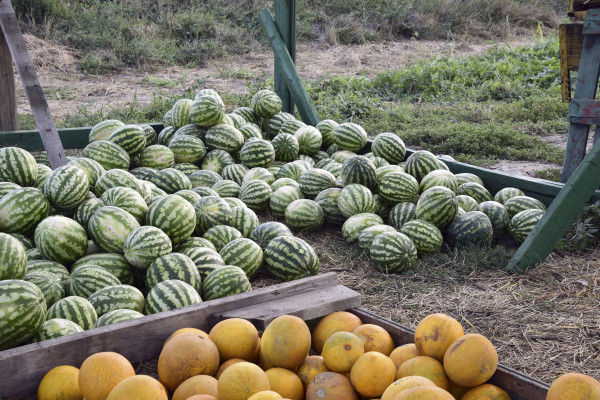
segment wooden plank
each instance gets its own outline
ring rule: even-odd
[[[498,386],[508,392],[512,400],[545,400],[549,386],[547,383],[524,374],[506,366],[499,364],[497,371],[492,377],[489,382]],[[358,316],[363,322],[377,325],[382,327],[388,331],[397,345],[412,343],[414,340],[414,330],[408,328],[383,318],[365,310],[359,309],[348,310]]]
[[[582,98],[574,98],[570,103],[568,117],[568,121],[572,123],[585,124],[589,125],[594,124],[594,125],[600,123],[600,101],[594,99]]]
[[[293,63],[297,62],[296,61],[296,0],[275,0],[274,8],[275,14],[275,23],[281,34],[283,40]],[[274,64],[274,85],[275,91],[280,97],[282,101],[282,111],[294,114],[294,105],[291,93],[287,87],[281,68],[282,68],[279,60],[275,57]]]
[[[559,27],[559,46],[560,62],[561,84],[561,93],[563,102],[569,102],[571,95],[570,75],[570,71],[568,67],[568,52],[567,35],[567,31],[566,24],[561,24]]]
[[[70,365],[79,366],[89,355],[101,351],[117,351],[132,362],[137,362],[158,357],[164,341],[173,331],[185,327],[193,327],[206,330],[211,328],[211,315],[224,313],[241,307],[270,302],[276,303],[282,301],[289,296],[295,296],[303,293],[309,296],[314,296],[315,291],[328,291],[339,284],[335,272],[280,284],[225,298],[213,300],[179,309],[161,313],[38,343],[31,344],[0,352],[0,392],[3,396],[10,397],[35,391],[41,379],[48,370],[59,365]]]
[[[292,60],[279,31],[276,27],[270,12],[268,9],[264,9],[259,16],[260,23],[268,38],[276,59],[279,61],[285,82],[290,92],[302,119],[306,123],[315,126],[320,120],[304,87]]]
[[[310,320],[340,310],[359,307],[361,303],[361,299],[360,294],[342,285],[338,285],[325,291],[319,290],[308,293],[303,293],[299,295],[291,296],[279,301],[260,304],[241,308],[215,315],[217,321],[230,318],[243,318],[248,320],[254,324],[258,330],[264,330],[272,320],[281,315],[293,315],[306,320]]]
[[[561,239],[585,204],[600,185],[600,140],[594,144],[592,149],[575,171],[561,191],[556,197],[544,215],[514,255],[506,268],[510,272],[524,272],[542,262],[546,260],[556,244]]]
[[[598,8],[600,8],[600,0],[569,0],[568,4],[569,8],[569,11],[584,11],[593,9]]]
[[[16,96],[14,76],[12,59],[9,48],[3,33],[0,29],[0,104],[3,104],[0,108],[0,131],[5,130],[18,130],[18,124]]]
[[[9,0],[0,0],[0,24],[18,72],[32,111],[39,132],[47,152],[51,167],[54,169],[66,164],[67,159],[58,134],[57,129],[51,116],[49,108],[35,71],[33,64],[26,47],[25,41],[19,26],[11,4]]]

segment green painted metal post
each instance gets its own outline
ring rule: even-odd
[[[269,10],[265,9],[260,13],[259,18],[261,24],[264,30],[267,35],[276,60],[278,60],[280,64],[283,78],[286,85],[289,90],[303,121],[310,125],[316,125],[320,120],[304,87],[279,31],[276,26]]]
[[[296,58],[296,0],[275,0],[274,6],[275,16],[275,23],[288,50],[291,59],[295,64]],[[275,91],[282,100],[282,111],[294,114],[294,105],[291,93],[287,87],[284,79],[281,65],[278,59],[275,57],[274,68],[274,83]]]
[[[600,185],[600,141],[597,141],[590,152],[579,165],[552,203],[542,218],[517,251],[505,269],[510,272],[522,273],[542,262],[546,259],[560,239],[561,239],[585,204]]]

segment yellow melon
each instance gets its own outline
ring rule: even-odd
[[[563,375],[562,375],[552,383],[547,395],[546,400],[600,400],[600,382],[592,377],[578,373],[568,373]]]
[[[363,343],[365,354],[366,352],[375,351],[379,352],[387,356],[389,356],[395,347],[393,339],[385,329],[379,326],[371,324],[364,324],[357,327],[352,333],[359,337]]]
[[[78,382],[81,393],[86,400],[105,400],[113,388],[120,382],[125,379],[135,375],[135,372],[131,364],[126,358],[119,354],[114,352],[100,352],[90,356],[83,362],[79,371]]]
[[[321,355],[323,357],[328,369],[331,371],[341,373],[349,373],[354,363],[360,356],[364,354],[364,347],[361,340],[355,335],[349,332],[341,331],[333,334],[325,341]]]
[[[311,343],[311,337],[309,328],[303,320],[297,317],[288,315],[284,315],[273,320],[266,328],[263,333],[260,344],[261,348],[261,352],[266,362],[271,366],[284,368],[295,371],[308,355]]]
[[[268,390],[270,391],[263,391],[255,394],[251,396],[248,400],[275,400],[282,399],[282,396],[278,393],[274,391]]]
[[[207,337],[198,334],[186,333],[172,338],[164,347],[159,355],[158,364],[158,372],[159,380],[173,393],[179,385],[189,378],[196,375],[214,375],[219,367],[219,353],[215,344]]]
[[[158,380],[146,375],[136,375],[125,379],[116,385],[108,395],[107,400],[168,400],[168,396],[162,384]]]
[[[406,344],[395,348],[389,356],[394,363],[397,369],[403,362],[409,359],[422,355],[418,351],[414,343],[409,343],[411,344]]]
[[[215,397],[217,396],[217,379],[208,375],[197,375],[189,378],[179,385],[173,394],[172,400],[185,400],[194,395],[206,394]]]
[[[306,400],[358,400],[359,398],[351,383],[344,375],[332,372],[324,372],[315,376],[310,382],[307,388],[306,395]]]
[[[459,337],[464,335],[464,331],[460,323],[452,317],[439,313],[427,315],[423,320],[421,320],[415,331],[414,340],[416,347],[420,354],[432,357],[441,362],[448,347]]]
[[[65,365],[56,367],[47,372],[41,381],[38,387],[37,396],[37,400],[79,400],[83,399],[78,383],[79,369],[72,366]]]
[[[265,360],[262,350],[259,354],[258,363],[259,366],[265,371],[274,367],[273,366],[268,362]]]
[[[494,385],[490,384],[483,384],[472,388],[462,395],[461,400],[511,400],[511,399],[507,392],[500,388]]]
[[[298,375],[302,381],[305,388],[306,388],[313,377],[322,372],[328,372],[329,370],[326,365],[324,359],[320,356],[308,356],[303,362],[299,368],[297,372]]]
[[[217,371],[216,376],[215,374],[216,379],[220,379],[219,378],[226,369],[230,366],[237,363],[246,361],[248,360],[238,359],[240,358],[235,358],[227,361],[221,364],[221,365]]]
[[[328,315],[321,320],[319,322],[314,328],[312,336],[313,344],[317,353],[321,353],[325,341],[334,333],[342,331],[351,332],[363,323],[360,318],[355,315],[345,311],[340,311]]]
[[[404,390],[392,396],[389,400],[455,400],[453,396],[448,392],[438,387],[421,386]]]
[[[464,387],[472,387],[480,385],[486,382],[496,371],[498,364],[498,355],[492,343],[485,336],[478,334],[467,334],[455,340],[447,349],[443,362],[445,371],[448,377],[457,384]]]
[[[218,400],[246,400],[251,396],[256,393],[270,389],[269,379],[263,370],[257,365],[247,362],[241,362],[233,365],[226,369],[218,380]]]
[[[283,368],[276,367],[268,370],[265,372],[269,380],[270,390],[279,393],[282,397],[294,400],[304,400],[304,387],[300,378],[293,372]]]
[[[390,358],[379,352],[375,351],[366,352],[357,359],[352,368],[350,374],[350,380],[355,389],[360,395],[371,398],[381,396],[388,386],[394,382],[396,371],[394,364]]]
[[[409,376],[422,376],[427,378],[433,382],[437,386],[445,390],[448,390],[449,386],[448,378],[445,373],[443,365],[434,358],[426,356],[418,356],[404,362],[398,369],[396,375],[396,379],[400,379]]]
[[[423,386],[435,386],[435,384],[430,380],[424,377],[418,376],[409,376],[402,378],[395,381],[390,385],[386,389],[381,396],[381,400],[389,400],[394,395],[404,390],[409,389],[416,387]]]
[[[219,400],[215,397],[210,395],[205,394],[201,394],[199,395],[195,395],[190,397],[184,400]]]
[[[207,337],[209,336],[207,333],[202,330],[194,328],[182,328],[174,332],[167,338],[163,344],[163,347],[174,337],[184,333],[192,333]]]
[[[260,342],[260,338],[257,330],[251,322],[240,318],[230,318],[216,324],[211,330],[209,334],[210,339],[215,343],[219,351],[220,357],[222,362],[235,358],[239,358],[250,362],[257,352],[258,347]]]
[[[451,380],[449,382],[449,387],[448,391],[453,395],[455,399],[461,399],[462,397],[470,388],[464,387],[457,384]]]

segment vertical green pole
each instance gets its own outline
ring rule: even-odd
[[[275,0],[274,6],[275,14],[275,24],[280,32],[292,60],[295,64],[296,58],[296,0]],[[274,82],[275,92],[279,95],[282,100],[282,111],[293,114],[294,110],[294,105],[291,94],[285,83],[281,64],[279,60],[275,57],[274,68]]]

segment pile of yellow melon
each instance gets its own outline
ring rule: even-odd
[[[216,324],[209,334],[194,328],[180,329],[167,338],[158,360],[158,379],[145,375],[136,375],[130,362],[121,355],[111,352],[96,353],[85,360],[80,369],[70,366],[62,366],[52,369],[43,379],[38,389],[38,400],[174,400],[269,400],[274,399],[305,400],[347,400],[370,399],[393,400],[510,400],[509,395],[504,390],[485,382],[496,372],[498,356],[491,342],[480,334],[465,334],[459,322],[445,314],[432,314],[422,320],[416,330],[414,343],[396,347],[390,334],[379,326],[363,323],[356,315],[346,312],[337,312],[324,317],[311,333],[304,320],[288,315],[279,317],[269,324],[261,336],[251,323],[242,319],[229,319]],[[554,382],[547,396],[547,400],[600,400],[600,382],[581,374],[565,374]],[[311,343],[317,355],[310,355]]]

